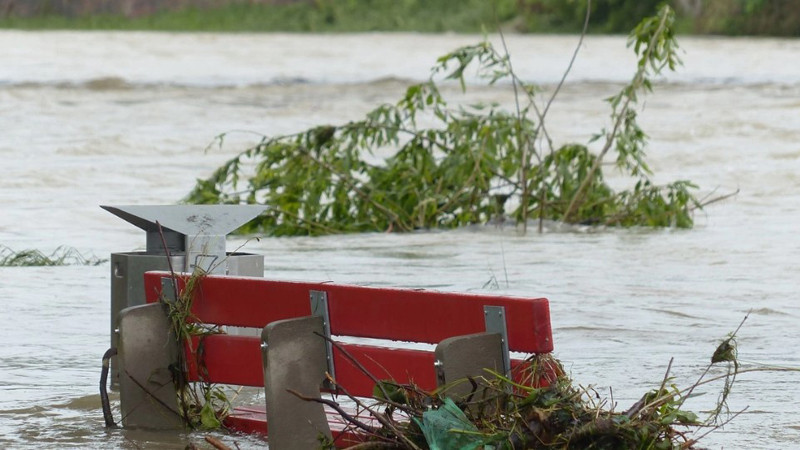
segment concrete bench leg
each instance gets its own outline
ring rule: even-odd
[[[120,396],[123,426],[156,429],[184,429],[183,422],[178,412],[177,396],[170,367],[177,364],[178,345],[171,331],[164,304],[149,304],[123,309],[118,315],[119,330],[118,357],[120,388]]]
[[[303,400],[287,391],[293,390],[306,397],[320,399],[320,390],[327,369],[326,354],[326,343],[322,337],[313,333],[323,334],[323,317],[313,316],[272,322],[263,328],[262,335],[262,360],[264,371],[269,446],[271,450],[306,450],[320,447],[318,436],[332,437],[323,405],[317,402]]]
[[[458,336],[446,339],[440,342],[435,349],[435,355],[437,367],[437,382],[439,386],[446,385],[470,377],[491,376],[483,369],[488,368],[503,374],[504,360],[501,335],[496,333],[480,333],[470,335]],[[473,388],[470,382],[461,382],[450,387],[444,394],[456,401],[464,400],[472,393]],[[481,392],[475,392],[476,397],[480,398],[484,393]]]

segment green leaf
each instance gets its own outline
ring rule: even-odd
[[[399,404],[407,404],[407,399],[405,390],[392,381],[379,381],[373,389],[373,397],[382,400],[387,400]],[[386,395],[383,395],[385,391]]]
[[[216,414],[211,402],[206,402],[203,406],[200,412],[200,425],[202,429],[210,430],[219,429],[222,425]]]

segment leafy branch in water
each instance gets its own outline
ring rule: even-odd
[[[12,266],[19,267],[42,266],[88,265],[97,266],[108,260],[91,256],[85,256],[76,249],[70,247],[60,246],[49,255],[44,253],[39,250],[31,249],[16,251],[6,246],[0,245],[0,267],[8,267]]]
[[[612,108],[611,118],[614,126],[610,132],[605,130],[594,139],[605,139],[602,149],[594,159],[588,172],[577,189],[563,216],[564,222],[569,222],[572,216],[584,201],[587,190],[597,181],[594,176],[607,153],[614,147],[617,154],[616,164],[618,168],[628,171],[630,175],[641,177],[640,181],[648,182],[644,176],[652,173],[649,167],[644,160],[644,148],[646,144],[646,135],[636,122],[637,113],[634,107],[641,93],[652,91],[652,77],[658,75],[666,68],[673,71],[680,62],[676,54],[677,44],[671,26],[675,16],[668,7],[664,7],[656,16],[644,19],[629,36],[628,45],[633,47],[638,58],[637,69],[630,83],[624,87],[617,95],[607,99]],[[635,191],[642,191],[642,186],[638,182]]]
[[[336,126],[320,126],[296,134],[262,138],[260,142],[219,167],[208,179],[199,180],[185,200],[190,203],[269,204],[269,211],[251,223],[249,230],[275,235],[321,234],[374,231],[410,231],[418,229],[450,228],[511,218],[524,229],[529,219],[558,220],[566,223],[617,226],[692,227],[694,210],[717,199],[701,202],[693,195],[696,185],[683,180],[664,185],[653,184],[645,157],[646,135],[637,122],[636,107],[639,97],[652,90],[654,78],[664,70],[674,70],[680,62],[672,27],[674,12],[666,5],[653,17],[643,20],[628,39],[639,60],[633,79],[608,101],[611,107],[611,127],[595,136],[604,145],[596,155],[584,144],[569,143],[556,148],[545,124],[548,110],[561,84],[543,107],[537,104],[539,87],[523,82],[514,72],[508,50],[500,51],[487,41],[455,50],[439,58],[428,81],[408,87],[400,102],[378,106],[363,119]],[[439,84],[453,79],[466,91],[465,72],[474,69],[490,86],[501,81],[511,82],[515,93],[515,111],[509,112],[497,106],[451,106]],[[630,180],[631,189],[616,192],[605,182],[601,167],[606,157],[616,153],[616,168]],[[220,146],[226,135],[219,135]]]

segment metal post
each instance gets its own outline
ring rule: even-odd
[[[324,336],[330,339],[331,335],[330,321],[327,296],[326,291],[321,291],[309,290],[312,316],[322,317],[323,321],[323,332]],[[335,379],[335,367],[333,357],[333,344],[328,340],[326,340],[326,356],[328,371],[331,378]],[[330,386],[327,380],[325,382],[327,388],[334,390],[335,386]]]
[[[487,333],[499,333],[501,337],[502,355],[503,354],[504,375],[510,377],[511,373],[511,369],[507,330],[505,314],[505,308],[501,306],[484,306],[485,326]]]

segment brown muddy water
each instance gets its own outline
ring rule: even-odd
[[[711,206],[697,215],[694,230],[596,229],[547,224],[544,233],[521,235],[509,227],[484,226],[444,232],[267,239],[246,244],[244,250],[266,255],[266,276],[270,278],[504,293],[550,298],[556,353],[578,383],[594,386],[624,409],[660,383],[671,357],[676,385],[688,386],[700,375],[717,344],[752,309],[751,317],[740,332],[740,358],[745,368],[766,365],[800,368],[800,307],[798,301],[800,176],[800,40],[684,38],[684,69],[666,77],[646,100],[640,120],[652,139],[648,154],[658,182],[689,178],[700,186],[701,195],[741,191],[735,198]],[[274,135],[356,118],[381,102],[395,101],[409,82],[425,79],[435,58],[459,45],[479,42],[480,36],[395,34],[305,36],[297,35],[35,32],[5,31],[0,36],[0,243],[16,249],[35,248],[48,252],[64,244],[96,257],[144,247],[143,233],[98,208],[100,204],[164,204],[178,202],[199,179],[255,139],[250,133],[232,134],[223,148],[205,149],[216,134],[236,129]],[[203,435],[104,429],[97,388],[101,356],[108,346],[109,266],[0,268],[0,447],[14,448],[182,448],[190,441],[202,446]],[[708,448],[800,448],[800,372],[763,372],[740,376],[729,403],[732,412],[748,408],[731,423],[701,441]],[[633,72],[624,37],[590,37],[550,116],[549,131],[557,142],[585,142],[608,122],[604,102]],[[568,62],[576,36],[510,36],[509,44],[516,69],[527,79],[551,88]],[[510,86],[471,89],[463,101],[512,102]],[[706,386],[688,406],[700,412],[713,407],[720,386]],[[257,437],[216,435],[245,449],[266,446]],[[229,250],[245,242],[237,238],[230,241]]]

